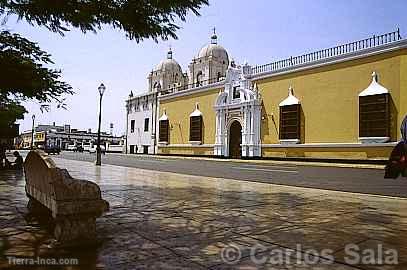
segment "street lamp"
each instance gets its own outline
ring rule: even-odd
[[[33,150],[34,143],[34,139],[35,125],[34,127],[35,123],[35,115],[32,115],[32,127],[31,142],[31,150]]]
[[[102,98],[104,93],[106,89],[105,85],[103,83],[98,87],[99,95],[100,93],[99,106],[99,113],[98,132],[98,136],[96,152],[97,157],[96,162],[96,166],[101,166],[101,150],[100,146],[101,136],[101,121],[102,103]]]

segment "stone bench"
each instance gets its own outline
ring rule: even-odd
[[[93,242],[96,238],[96,218],[100,216],[109,209],[109,205],[107,201],[103,200],[101,196],[101,191],[98,185],[90,181],[74,179],[70,176],[67,170],[58,168],[50,157],[44,152],[40,150],[30,151],[24,163],[25,176],[26,180],[26,193],[29,199],[28,208],[33,215],[43,213],[48,211],[52,216],[54,223],[54,235],[59,244],[79,244],[87,242]]]

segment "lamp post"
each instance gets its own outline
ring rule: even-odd
[[[99,112],[98,131],[98,135],[96,153],[97,157],[96,162],[96,166],[101,166],[101,149],[100,145],[101,139],[101,122],[102,104],[102,98],[104,93],[106,89],[105,85],[103,83],[98,87],[99,95],[100,93],[99,106]]]
[[[32,127],[31,142],[31,150],[33,150],[34,144],[34,139],[35,125],[34,127],[35,123],[35,115],[32,115]]]

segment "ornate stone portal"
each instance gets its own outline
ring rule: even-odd
[[[233,151],[236,141],[241,142],[241,157],[261,157],[261,151],[260,127],[261,121],[261,98],[256,85],[252,86],[250,78],[251,74],[251,68],[247,63],[243,67],[237,66],[232,62],[226,73],[225,87],[219,94],[216,100],[214,107],[216,111],[216,139],[214,149],[215,156],[234,157],[238,157]],[[230,138],[235,134],[240,134],[232,131],[236,129],[235,120],[241,125],[241,140],[236,140],[236,138]],[[231,128],[233,123],[233,130]]]

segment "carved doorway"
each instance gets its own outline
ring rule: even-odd
[[[242,150],[241,146],[242,142],[242,128],[241,124],[237,121],[235,121],[231,124],[229,132],[229,157],[238,159],[241,158],[242,154]]]

